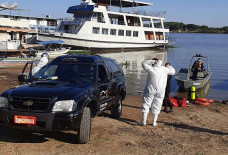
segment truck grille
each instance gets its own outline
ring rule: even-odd
[[[49,104],[51,100],[52,99],[46,98],[26,98],[16,97],[12,97],[10,100],[10,109],[13,110],[23,111],[40,112],[46,112],[48,108]]]

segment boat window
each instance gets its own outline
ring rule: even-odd
[[[47,26],[57,26],[57,21],[53,20],[52,22],[52,20],[48,20],[47,22]]]
[[[119,30],[118,33],[119,36],[124,36],[124,30]]]
[[[116,35],[116,29],[111,29],[110,31],[110,35]]]
[[[132,31],[130,30],[126,30],[126,36],[131,36]]]
[[[153,31],[145,31],[145,36],[146,40],[155,40],[154,34]]]
[[[162,28],[162,24],[161,19],[153,19],[154,27],[155,28]]]
[[[133,31],[133,37],[138,37],[138,31]]]
[[[121,25],[125,25],[124,18],[122,15],[108,14],[109,18],[111,24]]]
[[[108,29],[106,28],[102,28],[102,34],[107,35],[108,35]]]
[[[163,32],[155,32],[156,36],[156,40],[163,40],[164,39],[163,34]]]
[[[140,18],[138,17],[126,16],[126,18],[128,26],[137,26],[135,27],[140,26],[141,26],[140,22]]]
[[[100,32],[100,28],[98,27],[93,27],[93,34],[99,34]]]
[[[90,21],[91,19],[92,13],[75,13],[74,16],[74,21],[81,21],[79,22],[84,21]]]
[[[16,40],[16,33],[14,32],[10,32],[11,41],[12,40]]]
[[[150,18],[142,18],[142,21],[143,27],[147,27],[151,28],[152,27],[152,23]]]
[[[98,13],[94,13],[92,17],[92,19],[98,22],[99,23],[105,23],[105,21],[103,13],[97,12]]]

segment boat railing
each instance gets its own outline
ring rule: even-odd
[[[135,26],[138,27],[136,26],[140,27],[140,24],[132,22],[126,24],[129,26]]]
[[[158,11],[148,11],[144,10],[142,11],[141,9],[140,11],[132,12],[132,14],[140,15],[147,16],[157,17],[161,18],[165,18],[166,12],[164,11],[156,12]]]
[[[134,10],[132,11],[121,9],[118,11],[117,10],[112,8],[111,6],[108,10],[110,11],[123,13],[132,14],[138,15],[149,16],[163,18],[165,18],[166,12],[167,11],[153,11],[149,10],[151,11],[145,10]]]

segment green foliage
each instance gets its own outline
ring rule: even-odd
[[[228,26],[226,26],[222,28],[225,33],[228,33]]]
[[[200,26],[198,25],[191,24],[187,24],[186,27],[187,30],[190,31],[195,31],[200,29]]]
[[[84,50],[72,50],[67,53],[69,54],[91,54],[91,51],[89,49],[88,51]]]
[[[205,25],[199,26],[201,25],[189,24],[185,24],[181,22],[165,22],[164,24],[167,29],[168,27],[170,31],[177,32],[187,32],[204,33],[228,33],[228,26],[227,26],[220,28],[209,27]]]

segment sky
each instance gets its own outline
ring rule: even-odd
[[[228,0],[136,0],[141,2],[153,3],[152,10],[157,11],[166,11],[166,21],[169,22],[171,21],[180,22],[187,24],[206,25],[210,27],[219,27],[228,26]],[[14,2],[18,3],[18,9],[30,10],[30,16],[40,17],[44,17],[46,15],[51,15],[51,18],[58,18],[71,17],[72,15],[66,13],[68,7],[80,4],[81,0],[0,0],[0,3],[9,2],[9,4],[13,4]],[[29,15],[25,12],[20,15]],[[17,11],[13,13],[18,15]]]

